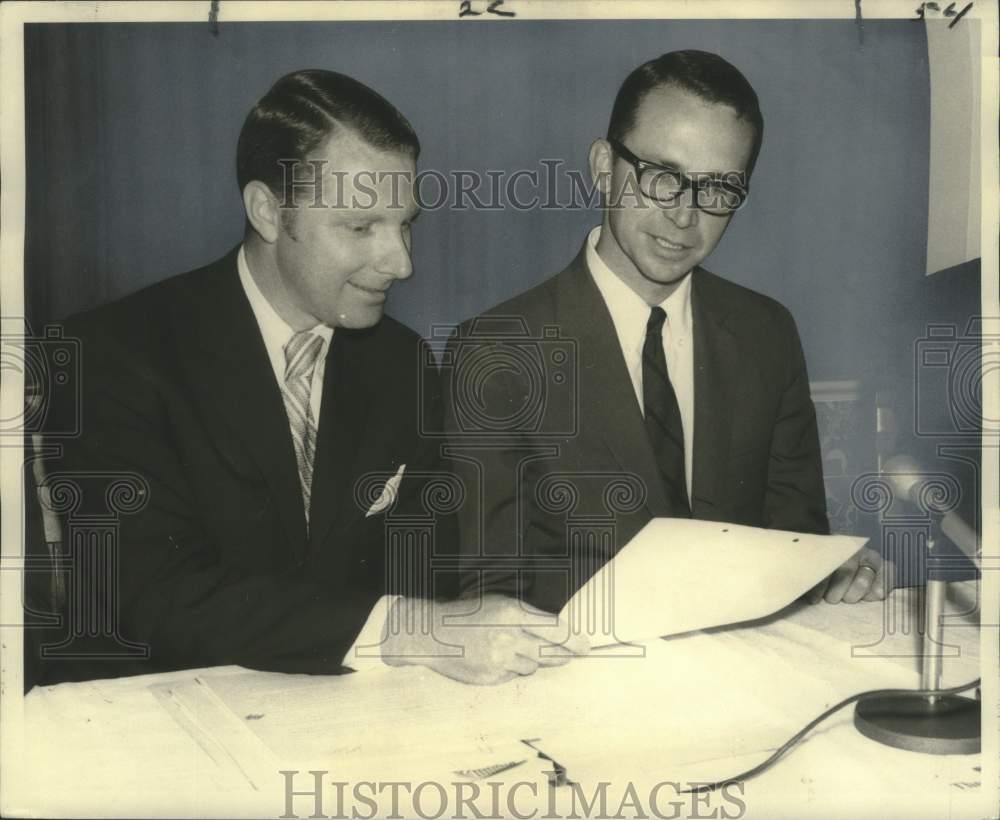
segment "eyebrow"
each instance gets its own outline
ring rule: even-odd
[[[681,171],[685,170],[680,163],[675,162],[662,157],[658,157],[654,160],[647,160],[641,157],[639,159],[643,159],[647,162],[666,168],[673,170]]]
[[[644,160],[658,166],[687,175],[693,173],[686,169],[679,163],[659,158],[656,160]],[[725,171],[711,170],[709,171],[701,170],[693,172],[702,175],[706,175],[715,181],[724,179],[733,171]]]
[[[359,222],[372,223],[381,222],[386,219],[386,214],[377,210],[367,209],[356,210],[348,208],[346,209],[334,209],[340,221],[345,223],[350,222]],[[423,211],[419,208],[414,208],[410,213],[403,221],[411,223],[415,223]]]
[[[691,172],[687,169],[681,163],[673,161],[663,156],[659,156],[655,159],[651,159],[635,154],[637,158],[646,163],[669,170],[679,172],[688,176]],[[704,174],[710,177],[714,180],[719,180],[724,178],[732,171],[719,171],[717,170],[707,171],[699,169],[693,173]]]

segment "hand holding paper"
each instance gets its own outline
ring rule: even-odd
[[[862,600],[869,601],[884,600],[890,589],[895,572],[894,562],[884,560],[880,554],[869,547],[865,547],[840,567],[830,576],[822,580],[809,593],[809,603],[819,603],[822,599],[829,603],[857,603]]]
[[[759,618],[779,610],[815,586],[861,549],[867,539],[847,536],[823,536],[688,519],[661,518],[652,520],[610,561],[602,567],[569,601],[560,616],[569,620],[572,629],[587,634],[593,647],[646,639]]]
[[[540,667],[558,666],[589,651],[588,641],[583,634],[573,632],[563,620],[516,599],[487,593],[482,598],[443,602],[403,597],[395,602],[389,619],[397,625],[389,628],[381,648],[381,657],[390,667],[416,663],[426,666],[447,677],[467,683],[494,684],[533,674]],[[433,623],[430,631],[397,628],[402,624]]]

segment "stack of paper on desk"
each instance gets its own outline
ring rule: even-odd
[[[868,539],[845,536],[823,536],[688,519],[662,518],[650,521],[612,560],[602,567],[569,601],[561,613],[573,630],[588,633],[593,647],[635,641],[760,618],[780,609],[810,589],[858,551]]]
[[[338,677],[269,674],[257,672],[187,682],[169,692],[204,729],[193,734],[222,768],[241,774],[258,787],[270,783],[279,769],[328,769],[340,780],[458,780],[462,771],[519,762],[509,776],[521,780],[545,765],[519,740],[536,739],[535,746],[566,767],[573,781],[675,779],[691,771],[704,778],[732,774],[730,759],[775,748],[814,715],[844,696],[870,687],[915,685],[917,672],[897,665],[849,662],[850,645],[819,632],[779,622],[766,628],[739,628],[646,642],[629,654],[604,650],[496,687],[470,687],[418,666]],[[874,621],[880,609],[867,604]]]
[[[593,635],[591,656],[496,687],[468,687],[420,667],[374,671],[335,678],[251,673],[195,681],[157,691],[161,700],[216,761],[257,786],[279,768],[326,768],[344,778],[450,778],[460,772],[517,763],[516,776],[523,777],[535,755],[518,741],[540,737],[541,748],[579,775],[609,771],[615,760],[636,772],[640,762],[669,769],[770,748],[838,692],[827,669],[816,678],[800,674],[797,663],[777,662],[762,646],[703,634],[673,641],[652,641],[642,646],[599,647],[759,618],[787,605],[840,565],[863,545],[864,538],[814,536],[697,521],[655,519],[572,598],[563,615]],[[819,652],[811,636],[802,651]],[[798,709],[790,709],[789,691],[796,694]]]
[[[230,757],[255,782],[254,773],[263,772],[271,776],[281,768],[327,768],[348,779],[380,778],[453,779],[458,772],[523,761],[535,755],[520,742],[523,733],[511,732],[511,720],[488,706],[483,716],[477,709],[477,697],[486,690],[451,681],[421,666],[334,677],[251,672],[244,675],[200,679],[170,688],[172,694],[197,721],[182,723],[197,740],[199,733],[224,748],[225,754],[211,755],[227,764]],[[510,709],[510,702],[494,689],[505,701],[503,708]]]

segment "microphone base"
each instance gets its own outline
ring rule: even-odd
[[[981,701],[955,695],[918,697],[888,695],[862,700],[855,708],[854,723],[859,732],[869,738],[888,746],[928,754],[975,754],[981,752]]]

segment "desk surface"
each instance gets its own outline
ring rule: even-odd
[[[310,769],[324,771],[325,814],[368,812],[367,803],[351,800],[359,782],[476,783],[482,799],[474,803],[485,815],[586,816],[585,805],[606,816],[709,816],[713,806],[727,817],[871,816],[889,807],[910,817],[984,817],[994,809],[984,808],[979,756],[924,756],[884,747],[855,732],[850,707],[832,717],[770,771],[703,803],[656,785],[721,779],[751,767],[829,705],[854,692],[887,686],[915,687],[919,680],[918,592],[898,589],[887,602],[851,605],[794,605],[773,617],[737,627],[721,628],[608,652],[496,687],[470,687],[448,681],[422,668],[381,669],[340,677],[284,675],[227,667],[35,688],[25,699],[26,782],[34,815],[280,816],[286,810],[286,771],[293,771],[293,790],[311,789]],[[973,586],[956,584],[945,625],[944,686],[961,683],[979,676],[977,610]],[[545,772],[553,767],[521,742],[525,740],[564,765],[575,786],[552,787]],[[423,795],[421,811],[433,817],[441,804],[437,787]],[[303,817],[315,813],[313,797],[295,797],[293,811]],[[478,770],[505,763],[518,763],[508,771],[477,780]],[[447,785],[448,801],[474,787]],[[591,803],[603,790],[607,808]],[[333,780],[347,783],[338,799]],[[439,816],[456,816],[452,805]]]

